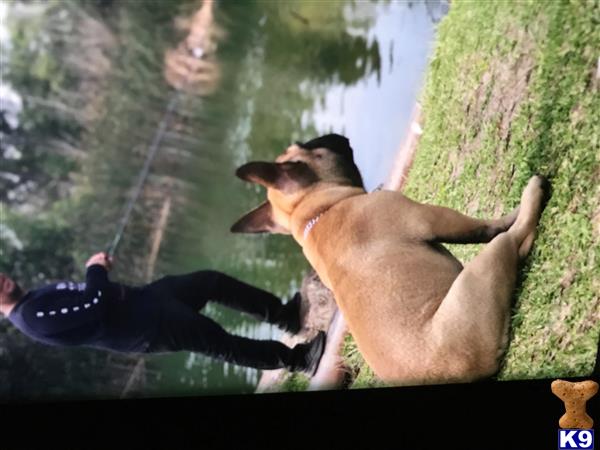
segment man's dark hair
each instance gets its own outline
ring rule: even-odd
[[[19,283],[15,281],[12,277],[10,277],[4,273],[1,273],[5,276],[9,278],[13,281],[14,285],[10,293],[7,293],[8,298],[13,301],[18,301],[24,294],[24,292],[22,288]]]
[[[319,148],[326,148],[341,157],[340,160],[341,167],[344,174],[351,182],[353,186],[362,187],[364,188],[364,184],[360,172],[353,159],[353,151],[349,143],[349,139],[338,134],[327,134],[308,141],[305,143],[297,142],[296,144],[302,148],[308,150],[313,150]]]
[[[10,297],[13,301],[17,301],[21,299],[23,297],[24,293],[23,289],[21,287],[17,282],[13,280],[15,284],[14,283],[14,287],[9,295]]]

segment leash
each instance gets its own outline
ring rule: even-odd
[[[127,226],[134,206],[140,194],[153,162],[157,154],[171,118],[180,99],[182,94],[186,89],[190,82],[190,73],[185,78],[182,85],[177,87],[170,99],[168,103],[158,128],[148,148],[145,162],[139,174],[138,179],[131,197],[125,204],[121,214],[121,219],[113,240],[107,245],[105,254],[110,257],[115,253]],[[205,50],[201,47],[196,47],[189,50],[192,57],[199,60],[204,58],[206,54]],[[205,0],[206,5],[211,3]]]
[[[120,242],[130,218],[133,207],[137,201],[149,172],[151,165],[157,154],[166,131],[168,122],[169,122],[181,95],[178,91],[171,96],[158,128],[148,148],[147,155],[143,166],[138,176],[138,179],[131,197],[124,206],[120,222],[113,240],[107,246],[106,253],[109,257],[113,255],[117,248]]]
[[[150,168],[166,132],[168,124],[178,102],[190,83],[191,73],[188,73],[185,77],[182,84],[178,86],[174,86],[175,90],[168,103],[158,128],[148,148],[146,159],[144,164],[139,174],[138,179],[131,197],[124,206],[119,225],[112,241],[107,245],[105,254],[110,257],[114,254],[120,242],[130,218],[134,206],[140,194],[145,181],[149,173]],[[206,56],[206,52],[201,44],[193,48],[188,48],[189,55],[195,59],[200,60]],[[204,0],[202,7],[199,13],[202,14],[204,8],[212,8],[212,0]]]

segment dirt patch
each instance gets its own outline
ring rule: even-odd
[[[591,217],[592,233],[593,242],[597,245],[600,241],[600,167],[595,172],[592,178],[592,185],[595,186],[596,191],[592,200],[592,206],[594,210]]]
[[[597,326],[600,319],[600,296],[596,296],[596,297],[590,301],[593,302],[587,312],[579,323],[577,330],[577,335],[581,335],[585,333],[589,330]]]
[[[547,322],[555,324],[551,327],[548,327],[543,334],[543,340],[547,341],[554,336],[556,340],[546,359],[553,362],[559,354],[567,347],[571,344],[571,330],[567,323],[567,319],[571,316],[573,308],[572,303],[562,303],[556,308],[552,314],[552,319]],[[532,354],[532,361],[534,357]]]
[[[557,338],[547,358],[551,361],[555,360],[557,356],[564,352],[570,347],[576,344],[577,336],[582,336],[597,326],[600,317],[598,312],[600,307],[600,295],[590,299],[590,305],[583,315],[576,320],[577,325],[575,329],[566,325],[568,319],[572,314],[572,309],[571,304],[563,305],[558,314],[556,324],[552,328],[551,333],[547,333],[546,337],[553,335]]]
[[[597,326],[600,317],[599,313],[600,309],[600,296],[596,295],[590,299],[585,311],[581,312],[576,311],[573,303],[566,303],[563,301],[559,301],[555,308],[553,308],[552,316],[548,322],[553,324],[552,327],[548,327],[543,335],[543,339],[547,340],[554,337],[555,343],[547,356],[549,361],[554,361],[556,357],[575,344],[576,336],[582,336],[590,330]],[[577,272],[573,267],[568,267],[559,281],[561,293],[571,287],[577,280]],[[574,323],[578,325],[574,331]],[[578,316],[575,320],[574,314]]]
[[[569,288],[573,283],[575,280],[577,274],[577,270],[573,268],[568,268],[565,272],[559,282],[560,285],[562,290]]]
[[[479,209],[480,202],[478,197],[474,197],[467,205],[467,206],[465,210],[466,214],[473,215],[477,214],[476,213]]]
[[[507,34],[515,39],[518,44],[509,55],[501,59],[494,60],[487,71],[482,75],[480,83],[471,95],[465,101],[466,126],[471,132],[465,135],[464,140],[457,153],[450,158],[453,168],[451,180],[458,178],[463,170],[466,159],[474,152],[480,148],[482,139],[489,123],[496,123],[498,136],[505,144],[496,149],[499,156],[507,150],[510,144],[511,136],[511,125],[514,118],[518,113],[521,105],[528,95],[530,80],[534,67],[534,55],[535,45],[530,36],[522,29],[513,28],[508,30]]]
[[[597,243],[600,241],[600,206],[598,206],[594,213],[594,214],[592,218],[592,230],[594,242]]]

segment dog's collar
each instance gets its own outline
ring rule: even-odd
[[[319,220],[322,215],[328,210],[326,209],[308,221],[304,229],[303,236],[303,237],[305,241],[307,237],[310,232]],[[371,192],[374,192],[379,191],[383,189],[384,185],[385,184],[381,183]]]
[[[313,218],[308,221],[304,229],[303,237],[305,241],[312,228],[316,225],[316,224],[324,213],[326,211],[323,211]]]

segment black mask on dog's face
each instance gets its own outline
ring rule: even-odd
[[[317,148],[325,148],[341,156],[350,162],[354,163],[353,156],[353,151],[349,144],[348,138],[337,134],[329,134],[315,138],[305,143],[296,142],[296,144],[301,147],[308,150],[313,150]]]
[[[341,135],[332,133],[315,138],[304,143],[296,142],[299,147],[306,150],[326,149],[339,156],[337,163],[344,176],[348,178],[353,186],[360,187],[365,187],[360,172],[353,159],[353,150],[349,143],[349,139]]]

